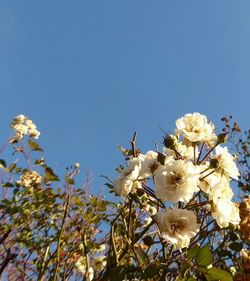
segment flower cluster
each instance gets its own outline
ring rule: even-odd
[[[33,137],[37,140],[40,135],[40,133],[37,129],[35,124],[27,117],[21,114],[21,115],[16,116],[13,120],[11,124],[11,126],[13,129],[15,133],[15,135],[11,138],[11,142],[16,142],[23,138],[26,135],[30,135],[28,136]]]
[[[35,171],[28,171],[23,174],[20,179],[19,184],[26,188],[32,188],[38,186],[42,181],[42,177]]]
[[[199,113],[192,114],[187,114],[176,121],[175,135],[168,135],[164,137],[164,146],[161,152],[150,151],[145,154],[139,153],[128,160],[128,164],[114,181],[116,193],[123,196],[125,200],[130,197],[130,193],[138,193],[138,189],[151,190],[148,194],[155,197],[156,200],[170,204],[177,204],[171,209],[166,209],[157,213],[154,217],[157,223],[163,239],[172,244],[177,248],[181,249],[188,246],[192,237],[196,235],[202,225],[197,223],[197,217],[201,208],[206,211],[208,216],[208,209],[212,217],[217,223],[219,227],[224,228],[229,226],[229,224],[238,225],[240,221],[238,206],[232,200],[234,194],[230,184],[231,179],[236,179],[240,176],[233,157],[228,151],[227,146],[221,146],[226,140],[226,134],[215,135],[215,125],[208,121],[207,117]],[[147,185],[152,178],[153,188],[149,188]]]

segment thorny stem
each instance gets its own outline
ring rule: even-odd
[[[205,202],[196,203],[196,204],[189,205],[187,209],[192,208],[193,208],[205,205],[209,203],[209,201],[205,201]]]
[[[208,150],[208,151],[205,155],[201,161],[200,160],[198,164],[201,164],[208,156],[219,144],[220,143],[216,143],[212,148]]]
[[[68,195],[65,208],[64,214],[61,227],[58,239],[57,248],[56,250],[57,260],[56,266],[54,272],[53,281],[56,281],[56,279],[58,268],[60,257],[60,252],[61,240],[63,233],[64,229],[64,225],[68,211],[68,209],[70,201],[70,196],[72,195]]]
[[[131,217],[132,213],[133,199],[130,199],[129,208],[128,224],[128,237],[130,237],[131,227]]]
[[[206,175],[201,178],[200,177],[200,181],[205,179],[207,177],[215,172],[215,170],[212,171]]]
[[[137,134],[135,131],[132,139],[130,142],[131,143],[133,156],[136,157],[136,148],[135,144],[137,136]]]
[[[185,207],[186,208],[188,208],[189,207],[191,202],[197,197],[198,197],[201,191],[198,192],[198,193],[193,196],[193,197]]]
[[[202,143],[201,149],[198,156],[197,160],[197,164],[199,164],[200,159],[205,145],[205,143]]]
[[[16,258],[17,254],[15,254],[11,253],[11,250],[9,249],[8,248],[7,255],[0,268],[0,278],[5,268],[8,266],[9,262],[15,258]]]
[[[194,153],[194,157],[193,162],[195,166],[196,163],[196,144],[193,145]]]
[[[142,238],[143,236],[149,229],[154,223],[153,219],[150,224],[144,229],[136,239],[132,241],[131,245],[133,246],[136,242]],[[124,249],[119,258],[119,262],[120,262],[127,252],[129,248],[128,245],[124,248]]]
[[[111,227],[111,237],[112,247],[115,258],[115,262],[117,265],[119,261],[118,260],[118,255],[115,243],[114,234],[114,230],[115,222],[114,222]]]

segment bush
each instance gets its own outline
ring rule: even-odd
[[[125,164],[117,167],[118,177],[112,181],[108,176],[106,186],[111,194],[106,198],[114,198],[113,202],[102,197],[88,193],[88,185],[80,186],[76,178],[80,171],[80,165],[76,163],[67,168],[63,183],[43,158],[43,150],[37,141],[40,134],[33,122],[23,115],[17,116],[11,124],[14,133],[7,142],[13,148],[13,155],[18,158],[8,164],[4,159],[0,159],[2,194],[0,206],[0,275],[7,280],[183,280],[249,280],[250,264],[250,253],[247,249],[250,242],[250,225],[249,172],[249,132],[241,133],[240,127],[229,118],[224,117],[225,126],[220,134],[215,134],[215,127],[203,114],[188,114],[177,120],[174,134],[164,135],[161,149],[157,146],[155,151],[148,151],[144,155],[136,145],[136,132],[130,142],[131,148],[119,147],[125,158]],[[226,142],[236,152],[233,156],[229,151]],[[1,152],[7,149],[5,145]]]

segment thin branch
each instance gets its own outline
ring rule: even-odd
[[[63,233],[64,229],[64,225],[68,211],[68,209],[70,201],[70,196],[72,195],[68,195],[65,208],[64,214],[61,227],[58,239],[57,248],[56,250],[57,260],[56,266],[54,272],[53,281],[56,281],[56,279],[58,268],[60,257],[60,252],[61,240]]]
[[[130,142],[131,143],[133,156],[136,157],[136,148],[135,144],[136,142],[137,134],[135,131],[132,139]]]

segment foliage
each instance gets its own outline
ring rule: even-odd
[[[249,246],[249,242],[243,240],[238,226],[231,217],[225,227],[215,214],[216,205],[210,191],[206,192],[202,189],[195,190],[190,198],[168,201],[173,197],[159,198],[155,189],[160,169],[165,169],[168,156],[177,161],[192,162],[192,165],[201,167],[197,181],[202,181],[219,172],[221,176],[228,177],[227,171],[218,170],[215,149],[229,138],[237,156],[241,173],[239,178],[227,178],[231,182],[236,181],[239,192],[238,198],[242,200],[249,192],[249,132],[240,137],[240,128],[236,123],[231,127],[230,118],[223,118],[225,125],[224,131],[215,138],[213,127],[211,133],[213,140],[210,144],[207,140],[197,140],[188,144],[179,138],[180,132],[175,135],[165,135],[163,139],[164,150],[160,152],[157,146],[156,152],[143,155],[136,146],[136,134],[132,137],[130,149],[120,148],[127,164],[117,167],[118,176],[115,181],[106,176],[106,185],[111,194],[108,198],[115,196],[114,202],[98,195],[89,194],[88,183],[80,185],[77,178],[80,171],[80,165],[76,163],[66,169],[64,180],[60,180],[56,173],[45,160],[42,149],[37,141],[40,134],[31,120],[20,114],[13,121],[11,126],[15,133],[8,141],[14,160],[0,159],[2,193],[0,205],[0,276],[5,280],[167,280],[191,281],[196,280],[221,280],[230,281],[237,272],[244,274],[248,270],[242,266],[240,251]],[[161,221],[161,214],[175,209],[195,214],[194,232],[187,232],[184,240],[179,225],[170,224],[178,234],[175,242],[166,235],[167,231]],[[191,146],[193,155],[191,160],[179,151],[180,145]],[[9,150],[5,145],[0,153]],[[232,208],[237,206],[232,202]]]

